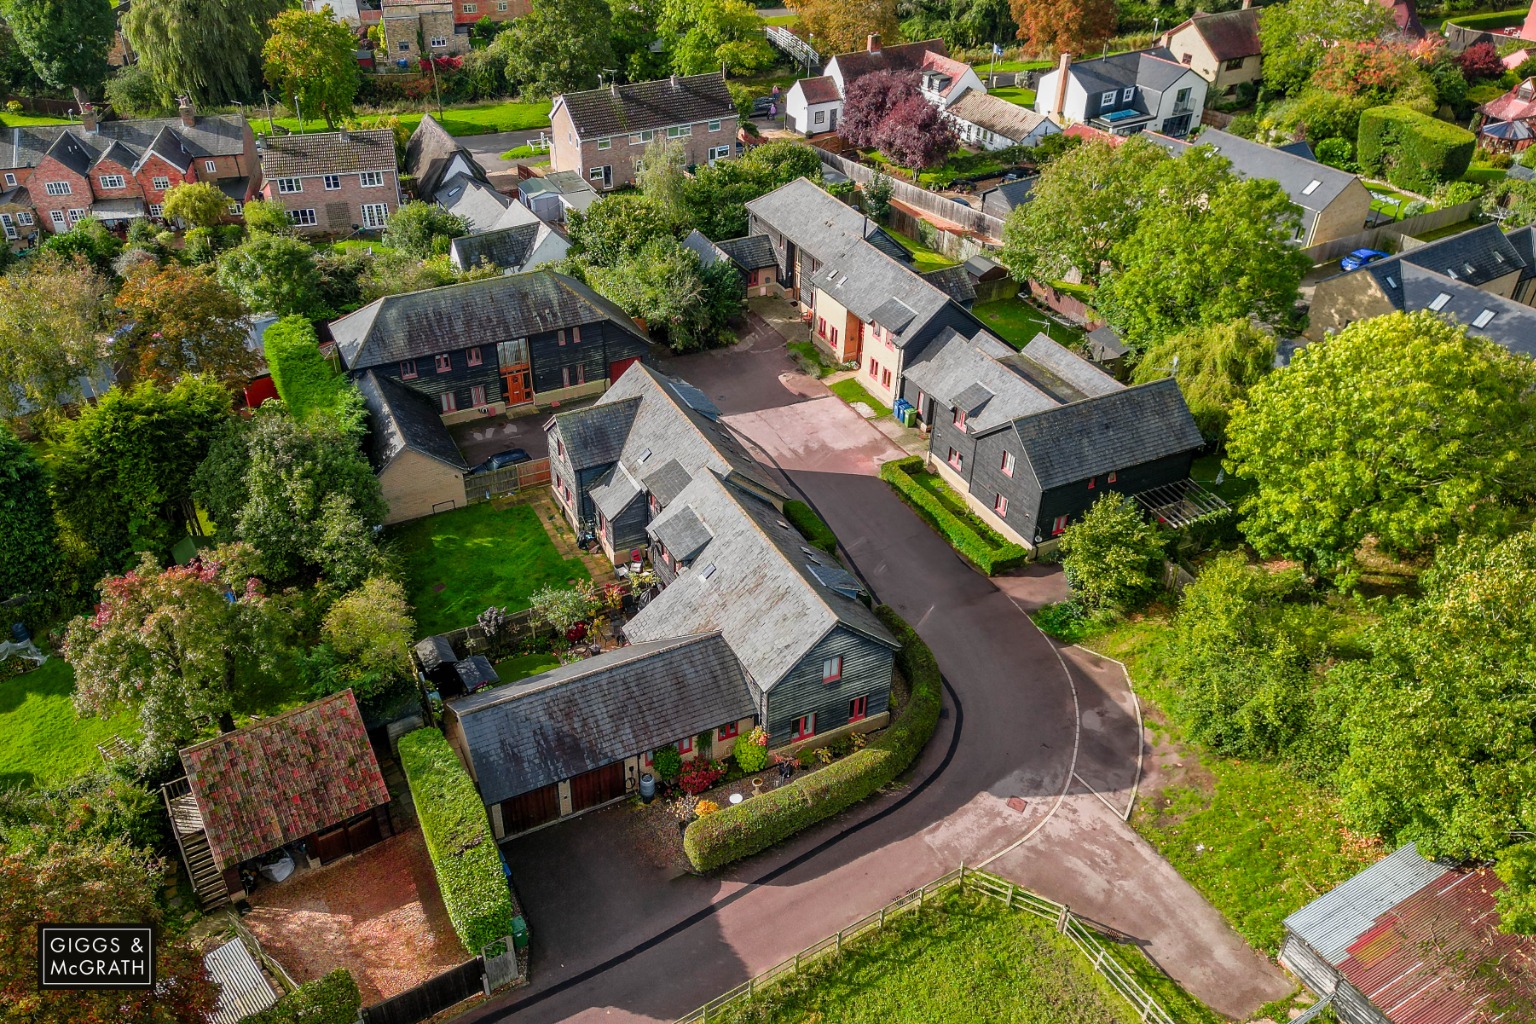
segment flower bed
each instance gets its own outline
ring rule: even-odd
[[[910,766],[936,729],[941,703],[941,679],[932,653],[917,635],[894,611],[882,605],[875,612],[902,644],[896,663],[910,686],[910,697],[896,721],[866,747],[833,764],[744,802],[698,818],[688,825],[684,837],[684,850],[695,869],[706,872],[761,851],[873,795]]]
[[[956,496],[952,502],[942,501],[937,488],[948,488],[939,480],[936,487],[927,486],[917,476],[923,469],[923,459],[917,455],[885,463],[880,470],[881,478],[891,485],[906,502],[946,538],[955,550],[984,573],[991,576],[1024,563],[1029,556],[1022,546],[1005,540],[974,517],[958,512],[952,505],[963,509],[963,501]]]

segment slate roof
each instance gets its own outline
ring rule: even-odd
[[[835,237],[841,245],[862,238],[881,252],[905,264],[912,261],[912,255],[866,216],[843,203],[806,178],[799,178],[765,195],[747,202],[747,209],[793,239],[803,248],[818,252]]]
[[[866,74],[881,71],[916,71],[923,68],[926,56],[929,52],[942,56],[947,56],[947,48],[943,39],[934,39],[887,46],[873,52],[866,49],[835,55],[831,60],[836,62],[845,85]]]
[[[691,565],[623,627],[632,644],[719,630],[759,691],[767,692],[830,631],[840,625],[895,649],[896,643],[869,609],[816,579],[810,566],[836,564],[832,556],[809,550],[800,535],[773,506],[707,470],[699,472],[666,510],[669,517],[686,508],[710,531],[710,539],[694,557]]]
[[[223,869],[271,851],[388,802],[390,798],[352,693],[349,689],[182,750],[180,754],[216,864]]]
[[[1088,333],[1086,339],[1089,352],[1094,359],[1105,362],[1125,356],[1130,350],[1120,338],[1119,334],[1111,325],[1105,324]]]
[[[1084,394],[1070,389],[1049,367],[1035,364],[1031,359],[987,334],[968,339],[950,329],[905,370],[905,378],[942,406],[963,408],[967,415],[967,429],[976,434],[1011,422],[1019,417],[1055,407],[1064,401],[1063,393],[1079,399]]]
[[[972,90],[967,92],[946,109],[949,114],[994,133],[1014,143],[1020,142],[1044,124],[1051,124],[1049,118],[1028,108],[985,93]]]
[[[674,504],[671,508],[664,510],[649,526],[647,532],[677,560],[685,563],[689,562],[708,544],[712,537],[710,530],[699,518],[691,506]]]
[[[841,97],[835,80],[829,76],[798,79],[793,86],[798,86],[803,96],[808,104],[832,103],[840,101]]]
[[[686,486],[692,476],[676,459],[669,459],[641,479],[643,484],[662,506],[669,505]]]
[[[718,632],[635,644],[566,665],[506,686],[449,701],[445,712],[460,721],[482,800],[492,804],[756,714],[756,708],[739,662]]]
[[[327,132],[301,135],[268,136],[264,138],[261,158],[263,173],[268,177],[290,177],[374,171],[397,172],[394,136],[390,129]]]
[[[994,280],[1008,275],[1007,269],[995,261],[983,255],[978,254],[967,259],[963,265],[969,275],[977,280]]]
[[[415,178],[417,194],[422,195],[434,195],[442,183],[443,176],[456,154],[464,155],[468,166],[477,177],[483,177],[484,173],[467,149],[463,148],[437,121],[431,114],[424,114],[408,141],[402,166],[406,174]]]
[[[623,450],[641,403],[640,396],[629,396],[557,414],[554,418],[558,424],[567,455],[576,471],[614,463]],[[604,394],[612,394],[614,388]]]
[[[968,308],[976,300],[976,291],[970,275],[963,264],[939,268],[919,275],[943,291],[953,300]]]
[[[1041,389],[1065,402],[1122,391],[1125,387],[1113,377],[1042,333],[1038,333],[1016,356],[1011,356],[1005,361]]]
[[[1457,281],[1477,287],[1517,270],[1522,271],[1522,279],[1536,270],[1515,245],[1516,232],[1506,236],[1496,223],[1489,223],[1418,247],[1347,273],[1366,273],[1373,277],[1394,307],[1404,309],[1401,264],[1406,263],[1445,275]]]
[[[454,670],[466,692],[472,693],[481,688],[494,685],[500,682],[499,676],[486,656],[477,654],[454,663]]]
[[[1359,178],[1355,175],[1302,156],[1208,127],[1200,135],[1194,145],[1209,146],[1231,163],[1233,172],[1245,178],[1271,180],[1277,183],[1292,202],[1302,209],[1306,223],[1315,220],[1317,214],[1325,210]],[[1177,156],[1190,147],[1191,143],[1168,139],[1170,152]],[[1165,137],[1158,137],[1156,141],[1163,145]]]
[[[151,149],[184,170],[192,158],[238,155],[245,151],[246,120],[240,115],[196,116],[194,126],[189,128],[178,118],[111,121],[101,121],[96,133],[87,133],[80,124],[7,128],[0,127],[0,167],[35,167],[39,160],[66,137],[71,141],[61,144],[68,153],[68,164],[84,174],[100,155],[118,144],[133,155],[132,167],[135,171]]]
[[[1170,51],[1163,47],[1153,48],[1076,62],[1069,66],[1068,74],[1079,82],[1090,96],[1096,93],[1136,86],[1135,108],[1144,112],[1157,107],[1141,94],[1143,90],[1159,95],[1187,74],[1193,74],[1193,70],[1174,59]],[[1048,87],[1042,78],[1040,95],[1046,95]],[[1054,79],[1054,71],[1045,76]]]
[[[1403,310],[1410,312],[1431,309],[1454,322],[1463,325],[1471,335],[1485,337],[1511,351],[1536,358],[1536,309],[1405,262],[1401,268]]]
[[[452,645],[444,635],[434,635],[417,642],[413,649],[424,671],[431,672],[442,665],[456,663],[458,659]]]
[[[1050,488],[1200,448],[1204,442],[1172,377],[1027,415],[1012,423],[1041,488]]]
[[[648,336],[619,307],[576,279],[542,268],[529,272],[383,297],[331,323],[331,332],[346,367],[354,371],[442,352],[447,338],[460,348],[497,343],[517,338],[604,321],[648,342]]]
[[[602,87],[595,89],[556,96],[552,119],[562,106],[568,111],[579,139],[588,139],[664,128],[670,126],[737,117],[736,108],[720,72],[690,76],[678,76],[652,81]]]
[[[505,210],[514,204],[511,198],[500,193],[483,180],[462,171],[443,181],[431,195],[433,201],[446,210],[465,219],[471,231],[486,231],[499,220]]]
[[[776,267],[777,261],[771,241],[766,235],[753,235],[740,238],[723,240],[716,244],[729,258],[745,271],[751,271]]]
[[[696,254],[702,267],[710,267],[723,260],[728,258],[724,251],[720,249],[717,245],[696,229],[692,229],[682,241],[683,246]]]
[[[1204,41],[1216,60],[1224,61],[1262,54],[1262,49],[1259,37],[1259,10],[1254,7],[1211,14],[1196,12],[1188,21],[1172,30],[1171,35],[1191,25]]]
[[[617,464],[590,486],[590,494],[596,508],[610,520],[615,519],[641,492],[641,487],[624,468]]]
[[[467,471],[468,466],[430,398],[393,378],[370,369],[362,374],[356,382],[369,413],[369,457],[376,473],[382,473],[406,450],[414,451],[461,471]]]
[[[562,204],[571,209],[584,210],[591,206],[598,198],[596,191],[575,171],[552,171],[542,176],[525,179],[519,184],[520,193],[526,200],[547,194],[556,196]]]
[[[454,238],[450,244],[450,255],[458,265],[468,268],[476,266],[483,260],[493,266],[506,270],[518,271],[525,269],[525,264],[541,240],[547,239],[553,232],[548,226],[541,223],[524,224]]]

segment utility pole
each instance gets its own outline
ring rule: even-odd
[[[427,57],[427,61],[431,70],[438,117],[440,122],[443,117],[439,84],[436,72],[435,60],[432,54],[428,50]]]
[[[275,135],[275,124],[273,120],[270,99],[267,89],[263,89],[263,98],[269,122],[269,134]]]

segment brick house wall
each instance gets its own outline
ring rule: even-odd
[[[90,179],[66,167],[51,156],[46,156],[37,164],[28,188],[40,220],[47,229],[56,233],[67,230],[70,225],[69,215],[71,210],[88,210],[93,200]],[[48,183],[67,183],[69,194],[56,196],[48,194]]]
[[[570,170],[579,173],[595,190],[602,191],[634,182],[637,161],[643,156],[645,146],[656,137],[672,137],[672,129],[686,129],[688,134],[675,136],[682,144],[686,165],[709,164],[711,150],[717,151],[716,159],[734,156],[739,117],[734,113],[718,119],[636,133],[586,139],[578,137],[567,107],[562,106],[556,113],[551,126],[552,147],[551,158],[553,170]],[[606,167],[608,174],[595,173]]]
[[[165,194],[170,189],[184,183],[198,180],[195,169],[191,166],[184,172],[157,154],[151,154],[141,165],[135,176],[140,193],[151,208],[151,216],[155,215],[164,202]],[[156,187],[158,182],[163,188]]]
[[[360,172],[351,172],[330,176],[337,179],[338,189],[326,188],[326,175],[300,175],[302,191],[295,193],[281,193],[277,178],[262,182],[261,193],[268,200],[277,202],[292,215],[297,211],[314,210],[314,224],[301,223],[307,216],[294,223],[301,233],[315,235],[346,235],[357,229],[377,229],[383,226],[374,211],[372,220],[365,222],[364,207],[382,205],[386,208],[385,219],[398,209],[400,195],[397,174],[390,170],[382,170],[383,185],[364,186]]]

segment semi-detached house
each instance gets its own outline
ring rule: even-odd
[[[301,233],[343,236],[359,231],[382,229],[401,202],[393,133],[387,129],[266,137],[260,145],[264,198],[283,207],[294,225]]]
[[[556,95],[551,112],[551,162],[554,170],[575,172],[600,192],[633,183],[647,144],[658,137],[680,141],[686,166],[708,164],[735,155],[739,116],[721,72],[620,85],[616,83],[599,89]]]

